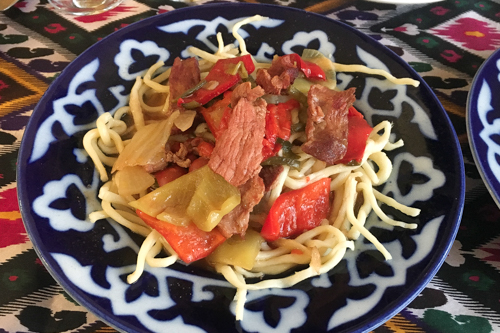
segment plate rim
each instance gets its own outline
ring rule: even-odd
[[[486,173],[492,173],[492,171],[488,164],[483,163],[477,145],[477,141],[484,142],[473,127],[474,120],[472,118],[476,113],[472,111],[477,111],[475,104],[477,104],[478,91],[480,90],[480,86],[484,80],[483,76],[486,69],[491,63],[500,59],[500,48],[498,48],[489,55],[483,62],[477,71],[472,81],[466,103],[466,128],[469,144],[474,162],[479,172],[481,178],[487,190],[498,207],[500,208],[500,184],[497,180],[498,185],[495,186],[494,182]]]

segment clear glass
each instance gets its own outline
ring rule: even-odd
[[[87,15],[93,15],[101,13],[109,10],[114,8],[120,4],[124,0],[49,0],[49,2],[56,10],[64,13],[69,14],[80,16]]]

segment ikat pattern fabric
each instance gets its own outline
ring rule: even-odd
[[[263,0],[250,2],[269,3],[294,7],[316,12],[341,21],[358,29],[384,44],[410,64],[434,90],[448,113],[460,141],[465,163],[467,192],[464,212],[459,232],[448,257],[436,276],[408,307],[374,331],[380,333],[391,332],[500,332],[500,212],[487,190],[474,163],[467,138],[465,119],[465,105],[474,75],[484,60],[500,46],[500,3],[493,1],[453,0],[424,5],[392,5],[359,1]],[[17,202],[15,169],[18,151],[25,127],[38,100],[57,75],[80,53],[109,34],[141,19],[186,6],[183,2],[164,0],[126,0],[113,10],[99,15],[84,17],[65,16],[53,11],[46,0],[23,0],[0,15],[0,332],[116,332],[71,299],[49,274],[35,252],[26,234]],[[196,5],[212,2],[201,0]]]

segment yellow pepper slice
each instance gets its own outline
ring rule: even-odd
[[[160,220],[171,223],[185,225],[191,222],[195,223],[198,228],[204,231],[209,232],[219,223],[223,216],[227,214],[239,204],[241,200],[241,196],[239,190],[228,182],[221,176],[212,171],[207,165],[164,185],[161,187],[137,200],[130,203],[131,206],[142,211],[147,214],[155,217]]]
[[[235,235],[228,239],[211,253],[207,258],[208,262],[212,264],[217,263],[238,266],[248,270],[252,269],[255,263],[256,256],[259,252],[261,244],[264,240],[260,233],[254,230],[248,229],[245,235],[244,239],[237,235]]]

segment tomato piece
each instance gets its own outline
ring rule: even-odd
[[[306,78],[311,79],[326,81],[326,75],[322,68],[318,65],[312,62],[307,61],[302,59],[299,55],[294,53],[295,54],[285,55],[288,56],[296,63],[298,68],[303,72]]]
[[[210,158],[214,148],[214,144],[211,143],[206,141],[203,141],[197,146],[198,152],[201,157]]]
[[[274,241],[278,239],[293,236],[300,234],[317,226],[321,223],[322,219],[326,218],[330,207],[330,201],[329,199],[331,178],[323,178],[303,188],[283,193],[277,198],[272,206],[261,231],[261,235],[268,241]]]
[[[232,87],[241,79],[239,72],[233,73],[236,65],[241,62],[244,66],[247,73],[250,74],[255,70],[255,66],[252,57],[248,55],[238,57],[218,60],[207,75],[205,79],[207,83],[213,82],[217,85],[213,89],[209,89],[202,87],[196,90],[190,95],[184,98],[179,99],[180,104],[186,104],[194,102],[200,106],[205,104],[214,98],[218,96]]]
[[[147,224],[152,228],[159,232],[184,262],[190,263],[203,258],[207,256],[214,251],[217,247],[223,243],[226,239],[217,228],[214,229],[209,232],[202,231],[193,222],[186,226],[176,225],[167,222],[161,221],[139,210],[136,210],[137,215]]]
[[[340,164],[346,164],[352,162],[360,163],[362,160],[366,146],[366,143],[369,136],[373,129],[367,122],[361,113],[351,106],[348,113],[348,140],[347,149],[346,153],[342,159],[336,162]]]
[[[191,162],[191,164],[189,168],[189,172],[195,171],[196,170],[208,164],[209,160],[208,158],[203,157],[199,157]]]
[[[166,168],[154,174],[157,182],[160,187],[180,177],[188,172],[188,170],[177,165],[173,165]]]
[[[284,140],[288,140],[290,138],[292,121],[291,111],[300,107],[300,103],[296,99],[291,99],[288,101],[283,103],[273,104],[268,104],[267,107],[265,131],[265,135],[263,151],[263,160],[275,155],[281,148],[281,145],[276,143],[278,137]]]
[[[222,133],[227,127],[228,121],[230,117],[232,109],[230,107],[232,91],[225,91],[222,99],[216,102],[208,108],[201,108],[201,112],[210,130],[216,139]]]
[[[271,157],[275,155],[275,144],[270,142],[268,139],[264,138],[263,141],[263,150],[262,148],[263,161],[267,160],[270,156]]]

